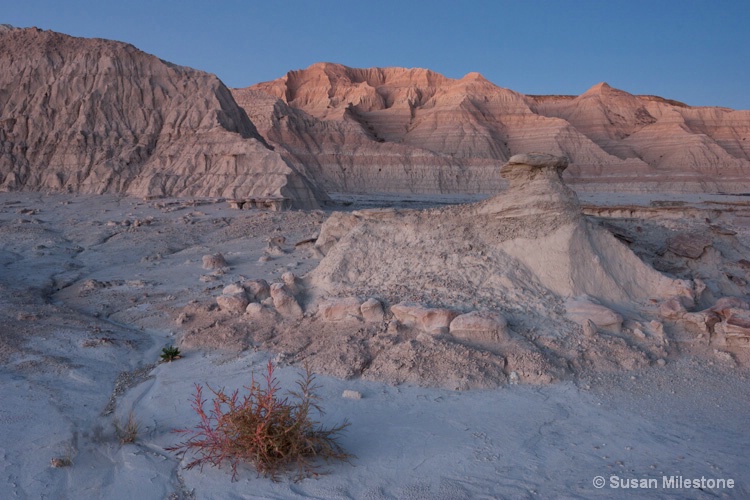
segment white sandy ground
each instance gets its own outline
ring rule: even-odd
[[[430,498],[747,498],[750,494],[750,471],[747,466],[750,419],[750,385],[744,372],[690,357],[648,369],[538,387],[519,385],[496,390],[459,392],[319,377],[327,426],[347,419],[352,423],[340,442],[357,458],[325,467],[329,474],[296,483],[286,478],[277,484],[244,467],[234,483],[228,469],[183,470],[184,462],[164,450],[181,439],[170,430],[198,423],[189,402],[196,382],[231,389],[248,383],[252,371],[260,372],[271,355],[262,352],[224,353],[185,352],[184,358],[170,364],[154,364],[163,346],[173,341],[176,324],[163,313],[202,295],[213,294],[237,277],[276,279],[289,268],[302,275],[318,262],[303,247],[260,264],[267,237],[282,233],[292,242],[316,232],[321,214],[237,212],[220,205],[164,205],[132,199],[0,194],[0,458],[0,498]],[[734,488],[706,490],[662,488],[662,476],[734,480]],[[214,282],[201,281],[200,255],[222,251],[232,266],[230,273]],[[136,444],[121,445],[114,434],[112,416],[125,417],[131,409],[142,427]],[[611,489],[612,475],[624,480],[657,478],[658,490]],[[282,386],[291,389],[300,369],[283,365],[277,370]],[[108,284],[87,294],[70,292],[89,278]],[[120,222],[150,217],[152,224],[131,229]],[[69,467],[51,468],[51,458],[71,458]],[[362,392],[361,401],[341,398],[344,389]],[[597,490],[592,483],[596,476],[605,477],[605,487]]]

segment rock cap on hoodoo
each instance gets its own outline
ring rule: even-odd
[[[506,164],[501,167],[500,173],[501,177],[511,180],[519,178],[527,178],[530,174],[533,178],[535,172],[548,169],[556,171],[559,176],[568,167],[568,159],[563,156],[557,156],[550,154],[533,152],[529,153],[518,154],[511,157]]]
[[[533,152],[531,153],[516,154],[508,160],[507,165],[526,165],[539,168],[557,168],[563,171],[568,165],[568,159],[563,156],[557,156],[550,154]]]

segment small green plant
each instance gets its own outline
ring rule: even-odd
[[[194,452],[195,458],[186,465],[187,469],[208,464],[219,467],[228,462],[232,471],[232,480],[237,480],[237,468],[240,463],[245,462],[252,464],[258,473],[277,481],[280,474],[296,466],[298,479],[320,473],[318,459],[348,461],[352,456],[344,451],[336,437],[350,424],[346,421],[335,427],[325,428],[313,419],[313,413],[325,414],[318,403],[319,398],[314,392],[319,388],[310,369],[306,367],[305,375],[297,382],[298,391],[290,391],[287,397],[281,398],[279,384],[273,373],[273,364],[269,361],[262,385],[252,377],[250,386],[245,388],[248,393],[240,397],[238,390],[228,395],[223,389],[217,390],[207,387],[214,395],[212,406],[207,410],[201,386],[197,385],[192,407],[201,420],[194,429],[180,429],[173,431],[187,437],[185,441],[167,450],[183,454],[188,451]]]
[[[177,359],[181,359],[181,354],[178,348],[172,345],[170,345],[162,349],[162,353],[160,356],[163,362],[170,362]]]
[[[115,416],[114,425],[116,434],[121,444],[130,444],[135,442],[139,433],[140,425],[137,420],[133,411],[131,410],[128,415],[127,419],[123,422]]]

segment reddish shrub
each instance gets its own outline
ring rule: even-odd
[[[187,437],[186,441],[166,449],[183,454],[191,450],[196,457],[186,465],[187,469],[208,464],[219,467],[227,462],[231,465],[233,481],[237,479],[237,466],[243,461],[253,465],[258,473],[276,480],[281,473],[286,472],[297,466],[297,480],[319,472],[319,459],[348,461],[351,456],[343,450],[337,441],[337,435],[349,425],[347,421],[335,427],[324,428],[312,418],[313,411],[322,416],[324,412],[318,403],[319,398],[314,392],[320,387],[315,384],[314,376],[307,366],[305,375],[297,383],[299,391],[290,391],[287,397],[280,397],[279,384],[273,373],[273,366],[269,360],[262,387],[253,377],[245,395],[241,397],[238,390],[229,395],[222,389],[216,391],[207,386],[214,395],[213,403],[207,413],[201,386],[197,385],[192,407],[200,418],[200,422],[194,429],[180,429],[173,431]]]

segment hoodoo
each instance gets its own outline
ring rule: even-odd
[[[508,189],[480,203],[423,210],[376,209],[333,214],[323,225],[316,246],[325,256],[317,267],[295,285],[295,295],[306,313],[292,317],[277,309],[277,322],[268,322],[255,313],[249,321],[256,336],[272,338],[290,353],[308,360],[316,369],[336,375],[461,388],[495,386],[509,381],[546,382],[586,370],[629,369],[646,366],[668,355],[671,349],[667,329],[672,319],[664,317],[664,312],[679,314],[696,307],[698,295],[694,281],[674,278],[658,272],[603,226],[582,214],[576,194],[561,180],[568,158],[547,154],[532,153],[513,156],[499,169]]]

